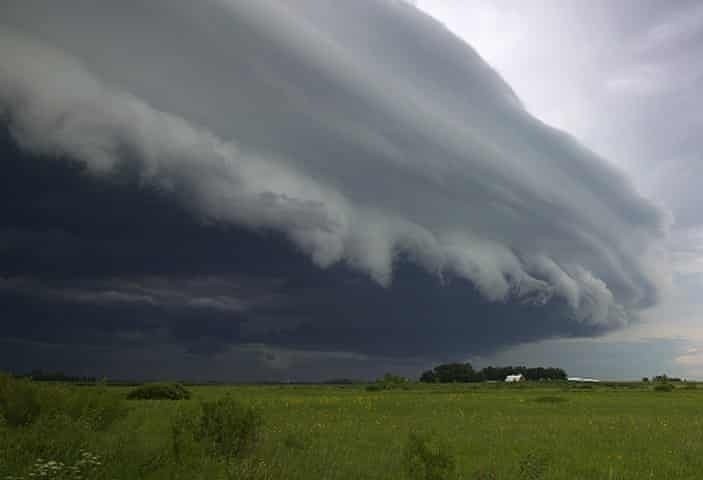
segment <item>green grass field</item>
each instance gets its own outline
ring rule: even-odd
[[[679,386],[672,392],[657,392],[645,384],[577,388],[566,384],[548,385],[463,384],[459,385],[410,385],[405,389],[368,391],[362,386],[219,386],[189,387],[193,397],[188,400],[126,400],[127,387],[38,385],[40,413],[29,425],[13,426],[6,421],[0,423],[0,479],[61,478],[110,479],[402,479],[407,478],[510,479],[703,479],[703,389]],[[222,454],[194,434],[203,403],[229,396],[257,412],[262,420],[255,443],[233,455]],[[437,463],[437,469],[417,469],[422,462]]]

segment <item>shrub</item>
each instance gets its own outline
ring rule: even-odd
[[[4,421],[8,426],[17,427],[27,425],[33,423],[40,414],[41,408],[37,388],[28,380],[21,380],[15,379],[8,375],[0,374],[0,416],[4,417]]]
[[[189,391],[179,384],[164,384],[156,383],[154,384],[148,384],[140,386],[131,391],[127,396],[128,399],[135,400],[179,400],[188,399],[192,396]]]
[[[205,446],[209,453],[230,457],[240,456],[252,451],[258,442],[263,421],[261,415],[251,407],[246,407],[230,397],[225,397],[215,401],[203,402],[198,434],[198,438]]]
[[[103,430],[128,412],[122,396],[104,386],[96,388],[90,387],[79,387],[63,384],[53,384],[39,383],[34,381],[22,380],[32,391],[32,395],[38,406],[41,417],[51,420],[61,417],[65,417],[71,421],[80,422],[82,426],[95,430]],[[29,404],[24,400],[25,406]]]
[[[425,435],[415,432],[411,432],[408,437],[403,456],[404,460],[404,465],[409,478],[416,480],[442,480],[450,478],[454,475],[456,466],[454,458],[449,451],[448,447],[440,442],[435,436],[429,435]]]
[[[538,452],[530,452],[520,461],[519,468],[519,479],[524,480],[538,480],[543,478],[547,470],[548,464],[548,458],[546,454]]]
[[[674,390],[674,386],[672,384],[666,383],[661,383],[654,386],[654,391],[661,392],[670,392]]]
[[[367,391],[380,391],[384,390],[384,387],[382,385],[378,384],[370,384],[365,387],[366,392]]]

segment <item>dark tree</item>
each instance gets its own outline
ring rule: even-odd
[[[517,366],[497,367],[489,366],[476,372],[469,363],[451,363],[436,366],[433,370],[429,370],[422,373],[419,381],[428,382],[438,382],[442,383],[463,382],[502,381],[509,375],[521,374],[528,380],[536,381],[547,380],[567,380],[567,373],[562,368],[548,368],[540,367],[528,368],[524,366]]]
[[[434,371],[438,381],[442,383],[463,382],[468,382],[472,381],[475,372],[469,363],[464,364],[458,363],[452,363],[450,364],[443,364],[435,367]]]
[[[428,371],[424,371],[420,377],[420,381],[422,382],[429,383],[434,383],[438,381],[437,377],[434,372],[433,370],[426,370]]]

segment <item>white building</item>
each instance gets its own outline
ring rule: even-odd
[[[525,380],[524,376],[521,374],[517,374],[513,375],[509,375],[505,377],[505,382],[509,383],[520,382]]]

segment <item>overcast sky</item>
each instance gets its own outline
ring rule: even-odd
[[[696,53],[703,38],[703,11],[695,2],[419,1],[364,0],[359,2],[246,0],[122,2],[16,0],[0,5],[0,149],[5,173],[0,181],[0,312],[3,324],[0,366],[16,370],[49,367],[96,375],[240,380],[372,377],[390,369],[410,376],[437,361],[558,365],[573,374],[628,379],[661,372],[703,378],[703,330],[698,325],[703,214],[698,214],[697,185],[701,153],[699,89],[703,66]]]

